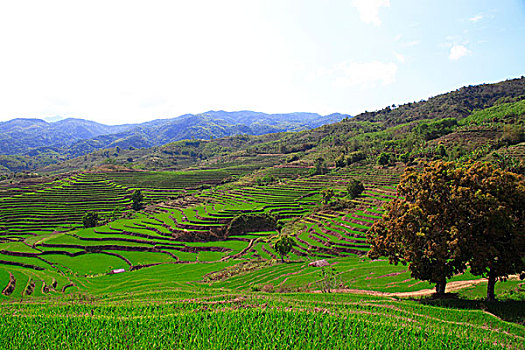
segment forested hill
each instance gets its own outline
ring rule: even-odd
[[[382,122],[386,126],[392,126],[422,119],[446,118],[453,117],[451,118],[461,119],[467,116],[473,111],[490,107],[497,103],[508,102],[515,98],[525,94],[525,78],[522,76],[521,78],[513,79],[493,84],[470,85],[445,94],[441,94],[424,101],[408,103],[397,106],[395,104],[378,111],[368,112],[363,113],[356,116],[355,120],[361,121]]]
[[[290,166],[314,166],[319,158],[328,166],[345,166],[355,162],[375,164],[380,160],[383,165],[398,162],[408,163],[418,159],[484,159],[499,155],[509,169],[520,172],[525,166],[525,78],[464,88],[423,101],[395,108],[387,108],[380,111],[363,113],[353,118],[345,118],[339,122],[304,131],[266,134],[258,136],[240,135],[214,139],[184,140],[156,147],[139,149],[116,147],[95,152],[41,170],[56,172],[86,169],[104,164],[110,164],[137,169],[183,169],[189,167],[224,167],[250,164],[257,167],[265,167],[273,165]]]
[[[183,139],[208,139],[240,134],[258,135],[267,133],[287,131],[297,131],[314,128],[326,124],[336,122],[348,116],[339,114],[324,116],[312,113],[268,114],[249,111],[230,112],[220,111],[212,111],[195,115],[189,114],[169,119],[159,119],[139,124],[131,124],[110,126],[82,119],[70,118],[51,123],[38,119],[26,119],[20,118],[0,123],[0,153],[5,155],[33,153],[41,153],[37,149],[42,147],[53,148],[55,152],[65,155],[76,156],[85,154],[97,149],[119,146],[124,147],[151,147]]]
[[[78,156],[100,149],[112,147],[129,148],[149,147],[162,145],[171,142],[186,139],[202,139],[206,140],[239,134],[258,135],[280,132],[298,131],[310,129],[339,121],[349,115],[333,114],[326,116],[313,113],[268,114],[259,112],[247,111],[232,112],[218,111],[210,111],[205,113],[195,115],[189,114],[172,119],[158,120],[141,124],[135,128],[117,134],[105,135],[77,142],[69,148],[69,155]]]
[[[110,126],[87,120],[74,118],[69,118],[50,123],[40,119],[34,119],[18,118],[4,122],[0,122],[0,154],[11,154],[24,153],[34,148],[43,147],[61,147],[68,146],[77,141],[95,137],[103,134],[118,133],[130,129],[134,125],[126,125]]]

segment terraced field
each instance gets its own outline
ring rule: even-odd
[[[273,215],[283,224],[292,221],[297,244],[287,258],[291,261],[304,261],[308,258],[353,257],[363,255],[368,250],[364,233],[381,214],[381,204],[395,196],[394,188],[399,173],[388,169],[378,176],[370,176],[365,169],[357,168],[350,172],[304,178],[296,176],[298,169],[275,168],[273,175],[281,174],[277,181],[269,185],[219,186],[196,190],[203,185],[222,182],[223,177],[216,178],[217,171],[190,172],[187,178],[180,173],[156,173],[83,173],[42,185],[24,188],[10,188],[3,191],[1,200],[0,263],[4,272],[2,279],[4,295],[13,296],[39,295],[51,291],[82,290],[94,280],[100,279],[115,270],[123,269],[127,275],[142,269],[158,266],[191,265],[206,265],[212,268],[203,275],[217,269],[216,264],[234,265],[240,262],[254,261],[259,264],[279,258],[269,239],[277,232],[256,232],[240,235],[224,236],[225,228],[234,217],[248,213],[267,213]],[[333,188],[339,196],[344,195],[344,187],[355,177],[364,181],[367,189],[355,202],[356,207],[350,211],[330,212],[319,211],[320,191],[327,187]],[[88,210],[110,215],[116,209],[128,216],[95,228],[83,229],[80,223],[82,215]],[[142,189],[152,202],[161,197],[162,201],[149,206],[143,211],[135,213],[129,209],[131,192],[136,189]],[[135,186],[160,183],[159,189]]]
[[[355,168],[320,176],[300,177],[297,169],[275,168],[273,183],[261,185],[249,180],[211,184],[214,172],[205,172],[189,181],[179,181],[181,174],[142,173],[136,178],[131,173],[82,173],[44,184],[4,189],[0,198],[0,289],[0,335],[4,349],[150,348],[221,349],[228,348],[293,349],[344,348],[361,349],[393,347],[411,349],[460,348],[479,349],[522,349],[525,341],[523,301],[487,302],[468,300],[405,300],[399,296],[426,295],[432,285],[413,279],[405,266],[391,266],[385,259],[371,260],[367,256],[366,230],[382,215],[384,204],[395,197],[400,170]],[[225,235],[226,228],[235,216],[264,212],[275,216],[297,242],[283,264],[271,243],[276,231]],[[347,209],[335,210],[320,205],[322,189],[334,189],[336,199],[344,196],[346,185],[354,179],[362,180],[366,189]],[[485,292],[486,284],[467,273],[451,278],[449,285],[466,283],[459,293],[471,298]],[[116,207],[122,216],[94,228],[81,228],[80,218],[87,209],[111,216]],[[134,189],[142,189],[150,203],[138,213],[130,209],[130,196]],[[520,280],[496,284],[496,294],[510,296],[524,286]],[[323,258],[327,260],[333,273],[328,288],[321,268],[309,266],[311,262]],[[320,294],[327,289],[342,293]]]
[[[106,179],[103,174],[90,174],[86,173],[72,176],[68,178],[48,183],[25,188],[9,188],[2,191],[0,199],[0,238],[7,240],[19,240],[20,236],[34,236],[51,232],[80,226],[82,216],[88,211],[96,211],[102,213],[110,213],[116,208],[124,208],[130,204],[131,190]]]

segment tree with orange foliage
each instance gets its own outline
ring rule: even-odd
[[[494,285],[497,279],[505,279],[509,274],[518,273],[525,269],[523,261],[524,256],[525,183],[522,176],[498,169],[487,163],[469,163],[461,165],[450,162],[435,161],[427,164],[420,170],[407,167],[398,187],[399,198],[388,204],[384,216],[369,231],[368,240],[372,247],[369,253],[371,259],[386,255],[393,264],[408,264],[412,277],[436,284],[437,295],[445,293],[446,280],[456,274],[463,272],[469,263],[473,274],[489,277],[489,284],[487,294],[488,299],[494,299]]]

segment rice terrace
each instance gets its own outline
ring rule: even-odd
[[[55,0],[25,7],[15,3],[3,6],[0,32],[15,34],[0,39],[5,52],[0,59],[0,270],[0,349],[525,349],[525,79],[523,75],[525,6],[519,2],[443,2],[436,4],[381,0],[274,2],[269,1],[123,2],[80,4]],[[263,113],[247,109],[274,111],[310,110],[319,112]]]

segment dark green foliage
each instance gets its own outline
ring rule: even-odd
[[[515,173],[525,175],[525,160],[522,159],[520,160],[510,156],[507,154],[501,154],[497,152],[493,152],[491,155],[493,163],[501,169]]]
[[[288,156],[286,160],[288,163],[299,160],[300,158],[300,156],[296,153],[297,154],[292,154]]]
[[[284,263],[284,257],[290,252],[292,248],[295,244],[295,240],[290,236],[285,234],[282,234],[276,239],[273,245],[274,248],[276,252],[280,255],[282,263],[283,261]]]
[[[518,78],[505,81],[494,84],[484,84],[480,85],[463,87],[452,92],[439,95],[428,99],[428,100],[401,105],[394,109],[388,107],[375,112],[365,112],[349,120],[352,121],[383,121],[387,126],[391,126],[414,121],[431,118],[451,118],[461,119],[467,117],[472,110],[488,108],[494,105],[503,97],[513,98],[521,96],[525,93],[525,78]]]
[[[359,196],[365,189],[365,188],[361,181],[353,179],[347,186],[348,198],[349,196],[352,200],[353,199]]]
[[[250,232],[273,231],[278,229],[278,223],[275,217],[269,214],[265,213],[259,214],[243,214],[239,215],[232,219],[232,220],[228,226],[226,233],[229,235],[244,234]]]
[[[278,180],[272,175],[268,174],[267,174],[260,178],[257,178],[255,181],[257,185],[263,185],[272,183]]]
[[[454,130],[458,123],[455,118],[447,118],[429,122],[424,122],[419,124],[415,129],[416,134],[425,140],[431,140],[447,134]]]
[[[328,205],[331,210],[338,211],[342,211],[342,210],[355,208],[355,203],[350,200],[346,198],[336,198],[331,200],[328,204]]]
[[[87,212],[82,218],[83,226],[86,228],[96,227],[100,218],[99,213],[95,212]]]
[[[443,158],[447,156],[447,152],[444,145],[443,144],[439,144],[437,147],[435,152],[438,157]]]
[[[311,175],[321,175],[326,174],[328,170],[327,169],[325,165],[325,160],[323,157],[319,157],[314,160],[314,168],[311,169],[309,173]]]
[[[506,143],[508,145],[512,145],[525,141],[525,127],[522,125],[505,125],[503,131],[502,138],[501,136],[502,141]],[[525,119],[525,114],[521,117]]]
[[[139,210],[142,208],[143,204],[142,201],[143,203],[144,198],[141,191],[139,190],[135,190],[132,195],[131,200],[132,198],[132,208],[135,210]]]
[[[407,166],[411,159],[411,154],[408,152],[401,154],[398,157],[399,161],[403,162]]]
[[[328,188],[321,190],[322,200],[323,204],[328,204],[333,196],[334,196],[334,193],[333,189]]]
[[[348,154],[347,158],[346,156],[346,161],[347,165],[351,165],[352,164],[360,161],[366,159],[366,155],[364,152],[360,151],[356,151]]]
[[[376,161],[378,165],[384,166],[389,164],[391,162],[392,154],[387,152],[381,152],[378,156]]]
[[[344,154],[342,154],[337,158],[336,158],[335,162],[335,166],[338,168],[345,167],[343,166],[347,165],[347,164],[345,160]]]

